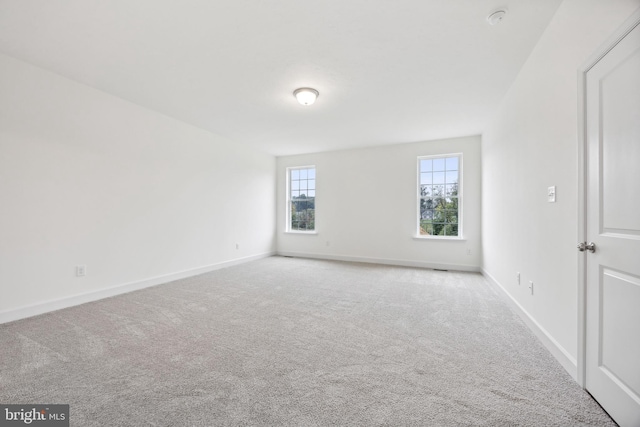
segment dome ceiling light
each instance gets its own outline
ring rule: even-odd
[[[311,88],[297,88],[293,93],[296,98],[301,105],[307,106],[313,104],[316,100],[320,93],[316,90]]]

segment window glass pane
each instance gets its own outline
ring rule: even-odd
[[[309,180],[308,181],[308,189],[315,189],[315,180],[311,179]]]
[[[438,197],[443,197],[444,195],[445,186],[443,185],[434,185],[433,187],[432,194],[433,196]]]
[[[432,187],[430,186],[424,186],[424,185],[420,187],[420,196],[422,197],[431,196],[432,192]]]
[[[458,181],[458,172],[456,171],[447,171],[445,177],[447,185],[448,184],[457,183]]]
[[[434,217],[434,211],[431,209],[426,209],[422,211],[421,218],[423,220],[429,220],[431,223]]]
[[[424,209],[432,209],[435,207],[435,203],[434,199],[427,198],[425,199],[421,199],[421,210],[422,210],[424,206]]]
[[[443,224],[440,229],[438,235],[447,236],[457,236],[458,234],[458,225],[456,224]]]
[[[450,185],[446,185],[445,191],[446,191],[445,195],[448,197],[453,196],[457,196],[458,194],[458,185],[456,184],[452,184]]]
[[[445,176],[444,172],[434,172],[433,175],[433,183],[436,184],[444,184],[445,182]]]
[[[311,168],[313,169],[308,169],[308,178],[311,179],[315,179],[315,168]]]
[[[308,174],[308,170],[306,169],[301,169],[300,171],[299,169],[300,175],[300,179],[307,179]]]
[[[444,171],[445,169],[445,159],[441,158],[439,159],[433,159],[433,170],[434,172],[439,171]]]
[[[458,170],[458,158],[456,157],[448,157],[450,158],[446,158],[446,170],[449,171],[454,170]]]
[[[432,184],[432,174],[430,173],[421,173],[420,176],[420,184]]]
[[[300,195],[300,191],[298,190],[292,190],[291,193],[291,197],[294,198],[298,198]]]
[[[420,224],[420,234],[423,235],[432,235],[433,233],[433,225],[428,221],[421,221]]]
[[[315,191],[314,189],[310,189],[308,192],[307,196],[310,197],[315,197]]]
[[[291,181],[291,190],[299,190],[300,187],[299,186],[300,181],[295,180],[297,181]]]
[[[299,170],[291,170],[291,178],[292,180],[296,180],[299,179]]]
[[[430,172],[432,169],[432,162],[434,162],[430,159],[426,160],[420,160],[420,171],[423,172]]]

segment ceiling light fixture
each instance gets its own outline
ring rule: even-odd
[[[506,14],[506,10],[497,10],[489,15],[487,18],[488,23],[493,26],[499,24],[502,20]]]
[[[293,93],[296,98],[301,105],[307,106],[313,104],[316,100],[320,93],[316,90],[311,88],[297,88]]]

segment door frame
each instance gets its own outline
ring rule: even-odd
[[[587,237],[587,166],[588,162],[587,147],[587,128],[586,87],[586,74],[625,37],[637,26],[640,25],[640,7],[613,33],[583,64],[578,71],[578,215],[577,228],[579,242],[585,242]],[[587,283],[586,264],[587,259],[586,252],[578,252],[578,339],[576,380],[582,388],[586,388],[586,301]]]

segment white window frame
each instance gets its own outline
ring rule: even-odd
[[[463,153],[446,153],[437,155],[419,156],[417,157],[416,176],[416,216],[416,233],[414,237],[416,239],[435,240],[464,240],[463,227]],[[420,210],[421,192],[421,176],[420,161],[430,159],[441,159],[450,158],[453,157],[458,157],[458,163],[458,232],[458,236],[446,236],[424,235],[420,234],[420,226],[421,214]]]
[[[317,205],[317,169],[315,165],[308,165],[304,166],[286,167],[286,199],[285,232],[295,234],[317,234],[317,226],[315,222],[317,218],[314,213],[314,230],[302,230],[292,229],[291,225],[291,172],[295,170],[314,169],[315,173],[316,186],[314,196],[314,210],[315,212]]]

